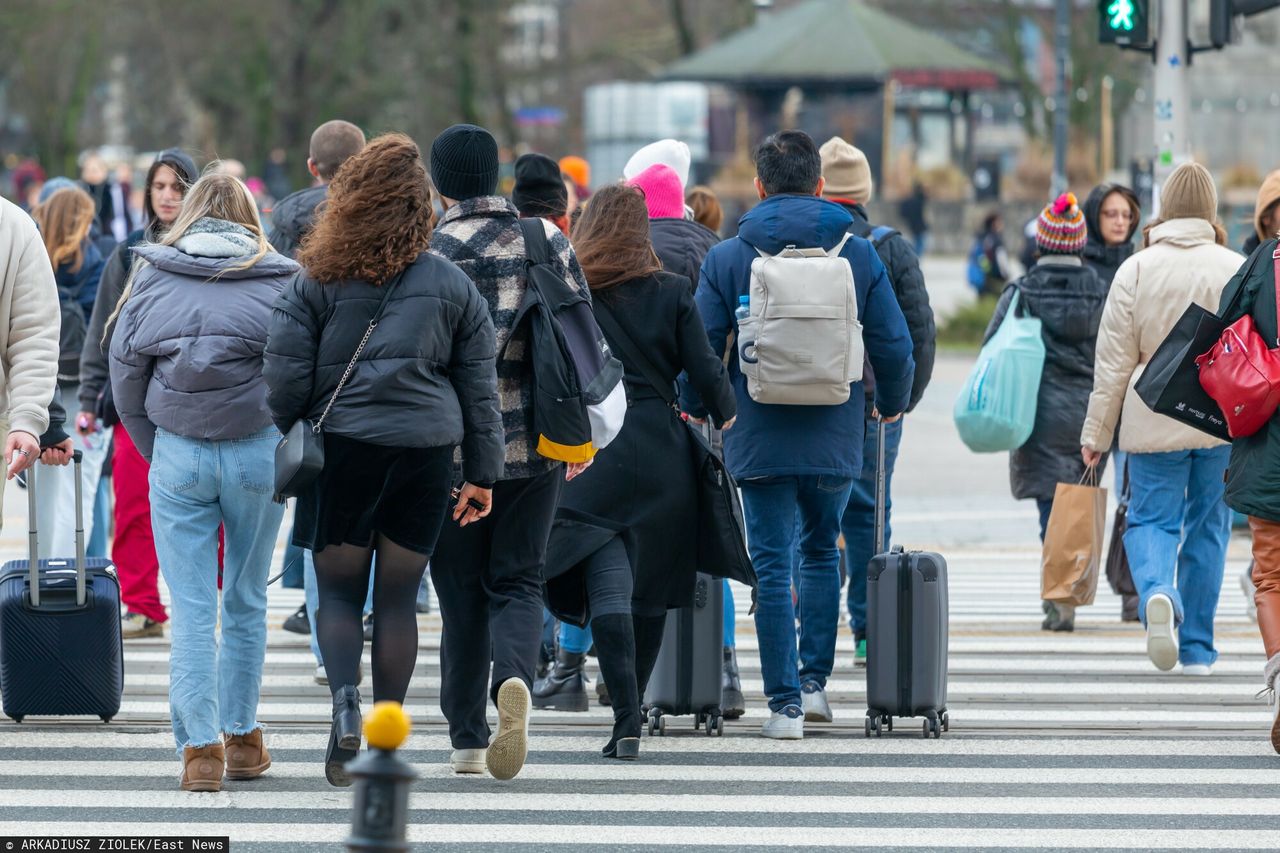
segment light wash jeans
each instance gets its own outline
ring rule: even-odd
[[[1213,664],[1218,655],[1213,643],[1214,619],[1222,584],[1230,527],[1230,512],[1224,501],[1224,474],[1230,457],[1230,447],[1161,453],[1129,453],[1130,499],[1124,543],[1133,579],[1140,597],[1139,612],[1145,621],[1146,604],[1154,593],[1165,593],[1172,600],[1179,629],[1179,661],[1184,664]]]
[[[170,696],[172,724],[179,757],[184,746],[198,747],[220,742],[222,733],[244,734],[261,727],[256,718],[267,637],[267,581],[284,506],[273,502],[274,448],[281,435],[272,427],[241,439],[216,441],[192,439],[158,429],[149,477],[156,550],[171,600]],[[218,526],[225,526],[225,554],[221,600],[221,637],[218,633]]]
[[[820,475],[790,475],[745,480],[740,484],[750,553],[759,580],[755,618],[762,668],[763,685],[771,711],[779,712],[789,705],[799,706],[802,682],[813,681],[824,687],[833,669],[840,608],[840,588],[838,540],[842,515],[848,503],[853,479]],[[792,598],[792,559],[798,547],[800,551],[800,630],[797,642],[796,613]]]

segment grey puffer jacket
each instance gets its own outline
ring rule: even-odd
[[[720,242],[720,237],[714,232],[699,223],[688,219],[659,218],[650,220],[650,231],[653,248],[664,270],[688,278],[691,283],[691,292],[696,292],[701,265],[710,249]]]
[[[191,438],[222,440],[248,436],[271,424],[263,375],[263,356],[274,302],[298,267],[294,261],[271,252],[247,270],[232,269],[245,258],[193,255],[172,246],[139,245],[132,251],[145,262],[138,271],[112,337],[110,373],[115,403],[126,429],[144,457],[150,461],[156,427]]]
[[[327,199],[328,185],[322,185],[307,188],[291,194],[278,202],[275,206],[272,218],[272,225],[269,235],[269,241],[277,251],[291,258],[295,258],[303,240],[313,226],[318,206]]]
[[[1046,353],[1033,431],[1026,443],[1010,454],[1010,482],[1015,499],[1053,499],[1058,482],[1078,483],[1084,471],[1080,439],[1094,380],[1095,347],[1108,288],[1091,268],[1083,265],[1080,257],[1048,256],[1004,290],[984,338],[984,343],[995,333],[1005,316],[1015,291],[1020,292],[1019,309],[1041,320]]]
[[[495,335],[487,303],[464,272],[443,258],[424,252],[408,267],[388,295],[386,308],[325,422],[325,431],[374,444],[395,447],[433,447],[462,445],[464,478],[473,483],[489,484],[503,477],[504,431],[498,404]],[[272,417],[283,432],[301,417],[320,417],[387,290],[361,280],[321,284],[302,273],[294,279],[276,304],[267,345],[265,371]]]

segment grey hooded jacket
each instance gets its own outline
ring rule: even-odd
[[[259,431],[272,424],[263,377],[263,356],[274,303],[299,266],[293,261],[272,251],[247,270],[231,269],[244,261],[242,257],[208,257],[192,255],[171,246],[139,245],[133,251],[146,262],[137,272],[131,295],[119,316],[111,342],[111,379],[115,403],[124,424],[142,455],[150,461],[156,427],[190,438],[218,440],[240,438]]]

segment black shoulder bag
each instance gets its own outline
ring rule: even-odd
[[[727,578],[750,586],[754,592],[757,580],[745,542],[745,527],[736,484],[722,461],[699,430],[681,419],[690,434],[697,493],[697,564],[700,571],[713,576]],[[672,383],[664,381],[659,371],[623,329],[603,300],[596,300],[597,317],[602,328],[612,336],[612,342],[625,362],[637,368],[659,396],[679,419],[676,395]]]
[[[317,479],[324,466],[323,424],[352,373],[361,354],[383,314],[393,289],[404,275],[403,271],[384,286],[384,294],[362,338],[319,419],[314,422],[305,417],[299,418],[280,440],[275,451],[275,502],[282,503],[288,498],[297,496]]]

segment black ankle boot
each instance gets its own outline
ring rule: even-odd
[[[558,650],[553,664],[546,677],[535,682],[532,693],[532,704],[534,708],[576,712],[586,712],[589,707],[589,699],[586,689],[583,669],[585,660],[585,654]]]
[[[635,666],[637,685],[640,701],[643,702],[648,683],[660,651],[666,624],[666,613],[650,617],[634,615],[632,617],[635,648]]]
[[[361,743],[362,720],[360,710],[360,694],[356,687],[347,684],[333,693],[333,716],[330,737],[325,759],[325,776],[331,785],[343,787],[352,785],[352,780],[344,766],[358,754]]]
[[[601,752],[605,757],[632,760],[638,757],[641,731],[640,696],[636,680],[636,648],[631,615],[626,614],[613,614],[597,617],[590,622],[598,653],[597,657],[603,680],[608,686],[614,717],[612,736]]]
[[[742,692],[738,665],[736,659],[735,647],[725,646],[723,650],[724,659],[722,679],[722,695],[721,708],[723,716],[727,719],[738,719],[745,713],[745,700]]]

